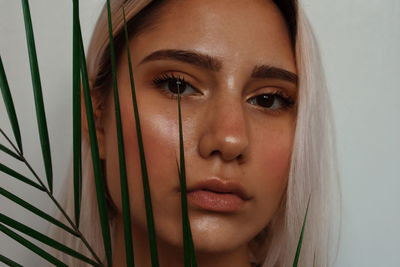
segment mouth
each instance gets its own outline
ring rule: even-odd
[[[251,199],[251,198],[240,184],[230,181],[225,181],[221,179],[217,178],[212,178],[198,183],[193,186],[188,188],[187,192],[188,204],[201,209],[206,210],[218,212],[232,212],[239,211],[243,207],[245,203]]]

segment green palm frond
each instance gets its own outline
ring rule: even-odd
[[[135,122],[140,159],[142,178],[143,187],[145,204],[146,212],[146,218],[148,233],[149,244],[152,267],[158,267],[159,265],[157,246],[156,237],[156,233],[153,212],[152,206],[150,189],[145,155],[141,129],[139,112],[137,102],[132,67],[131,56],[129,46],[129,39],[127,30],[126,25],[126,21],[124,9],[123,8],[124,18],[124,24],[125,38],[127,49],[128,60],[128,64],[130,79],[133,105],[134,111]]]
[[[0,223],[0,231],[12,238],[18,242],[43,258],[49,262],[52,263],[57,266],[62,267],[67,267],[69,266],[65,264],[44,250],[39,247],[28,240],[19,235],[4,225]]]
[[[22,4],[23,10],[28,48],[35,102],[36,115],[38,122],[39,133],[48,184],[47,189],[39,177],[25,158],[22,153],[22,147],[18,133],[19,129],[11,96],[2,63],[0,69],[0,83],[4,100],[19,148],[17,148],[4,132],[0,129],[1,133],[11,145],[15,151],[14,152],[1,144],[0,149],[11,156],[23,162],[32,173],[39,183],[34,182],[3,164],[0,164],[0,171],[10,175],[25,183],[35,187],[41,191],[45,191],[69,223],[70,227],[59,221],[13,194],[2,188],[0,192],[2,195],[38,216],[60,227],[71,234],[78,237],[88,249],[95,259],[95,261],[88,258],[80,254],[74,254],[79,258],[94,265],[102,266],[101,261],[89,244],[78,228],[79,220],[79,213],[81,193],[81,177],[82,175],[80,154],[78,158],[79,163],[78,168],[79,177],[78,182],[74,185],[78,184],[77,197],[77,202],[75,214],[76,224],[72,221],[53,195],[53,179],[50,149],[47,128],[38,64],[36,53],[32,24],[28,0],[22,0]],[[84,86],[88,84],[86,66],[79,22],[79,17],[74,16],[75,40],[75,65],[78,65],[78,71],[75,66],[74,74],[80,73],[82,68]],[[29,241],[10,230],[5,225],[1,224],[1,229],[4,233],[48,260],[58,266],[66,266],[59,261]],[[9,222],[11,226],[28,231],[25,225],[11,220],[13,219],[2,216],[2,223]],[[80,107],[75,109],[74,123],[80,125],[80,119],[76,119],[80,111]],[[81,129],[76,127],[74,132],[80,132],[77,139],[81,137]],[[105,243],[111,244],[110,239],[105,234]],[[63,251],[69,253],[74,253],[60,245]],[[75,147],[78,152],[81,148],[80,141]],[[35,233],[42,238],[50,242],[45,236],[40,236],[40,233]],[[80,106],[80,102],[74,101],[75,107]],[[97,195],[104,196],[104,190]],[[80,77],[78,77],[76,82],[80,83]],[[104,188],[104,184],[101,185],[97,188]],[[106,218],[107,224],[108,228],[108,218]],[[103,232],[107,233],[107,228]],[[90,118],[87,122],[91,123]]]
[[[31,204],[27,202],[15,195],[2,188],[0,188],[0,195],[1,195],[16,203],[20,206],[30,211],[38,216],[63,229],[73,235],[79,237],[79,235],[72,229],[63,223],[51,216],[39,209],[35,207]]]
[[[74,203],[75,223],[79,228],[81,203],[82,195],[82,164],[81,151],[82,147],[81,143],[82,139],[81,118],[81,69],[80,44],[79,29],[80,25],[79,14],[79,0],[73,0],[73,176],[74,182]]]
[[[114,43],[113,36],[111,10],[110,5],[110,1],[108,0],[107,3],[108,25],[110,53],[113,85],[114,101],[116,123],[118,144],[118,148],[120,176],[120,180],[122,203],[123,220],[124,228],[124,234],[126,257],[126,262],[127,266],[134,266],[133,250],[133,246],[131,224],[130,202],[129,199],[129,188],[127,180],[126,161],[125,157],[124,142],[122,123],[120,106],[116,70],[116,60]]]
[[[22,149],[18,149],[3,131],[0,129],[1,133],[15,150],[13,152],[2,144],[0,148],[1,150],[23,162],[40,184],[34,182],[3,164],[0,164],[0,170],[20,180],[45,192],[71,226],[68,226],[30,204],[13,194],[2,188],[0,192],[2,195],[38,216],[54,224],[80,239],[95,259],[94,261],[86,257],[82,258],[80,254],[78,257],[95,265],[102,266],[101,261],[78,228],[58,202],[53,195],[52,189],[53,185],[50,149],[47,130],[46,119],[42,94],[41,89],[39,72],[35,48],[32,23],[30,15],[29,4],[27,0],[22,0],[22,5],[23,9],[31,70],[35,101],[36,113],[42,150],[46,171],[49,188],[45,186],[35,171],[22,154]],[[60,262],[44,251],[6,227],[1,223],[3,232],[20,243],[58,266],[64,266]],[[9,111],[10,122],[16,124],[15,121],[16,116],[12,115],[13,104],[11,94],[7,93],[9,90],[4,71],[0,71],[3,98]],[[13,222],[13,226],[17,225],[23,230],[24,224]],[[80,55],[83,50],[79,45],[79,65],[81,65]],[[13,219],[2,216],[3,223]],[[78,33],[80,36],[80,27]],[[81,44],[81,36],[79,40]],[[16,137],[18,143],[18,138]]]
[[[1,213],[0,214],[0,223],[4,224],[21,232],[45,244],[63,252],[74,257],[86,262],[94,266],[97,266],[97,263],[78,252],[77,252],[72,249],[37,231],[32,228],[25,225]]]
[[[0,150],[1,150],[6,153],[15,158],[21,161],[22,160],[21,157],[8,148],[1,144],[0,145]]]
[[[180,82],[178,84],[178,105],[179,133],[180,155],[180,171],[178,167],[179,178],[181,190],[181,198],[182,218],[184,249],[184,267],[196,267],[197,265],[195,251],[193,242],[188,213],[187,204],[187,196],[185,160],[184,153],[183,135],[182,124],[181,105]]]
[[[313,267],[315,267],[315,261],[316,257],[314,256],[316,256],[314,251],[313,263]]]
[[[40,185],[34,182],[22,175],[8,167],[0,163],[0,171],[14,177],[15,178],[21,181],[38,189],[42,191],[45,191],[45,189]]]
[[[5,105],[15,138],[18,145],[19,150],[22,155],[23,151],[21,137],[19,125],[17,117],[15,110],[14,104],[9,87],[6,75],[2,61],[1,56],[0,59],[0,88]],[[14,154],[14,153],[3,146],[1,146],[0,149],[18,159],[20,158]]]
[[[94,173],[96,191],[98,207],[103,238],[103,242],[108,264],[111,265],[112,261],[112,253],[110,229],[106,203],[105,196],[105,186],[100,160],[95,123],[92,100],[91,99],[89,83],[86,63],[86,59],[83,44],[82,36],[80,26],[78,27],[79,35],[81,62],[81,72],[83,84],[86,113],[87,118],[91,150]]]
[[[25,28],[28,50],[32,78],[32,82],[34,94],[36,114],[38,125],[41,146],[47,180],[50,192],[53,192],[53,174],[51,156],[49,139],[44,105],[41,84],[38,63],[35,45],[34,35],[33,30],[28,0],[22,0],[23,13],[24,17],[25,24]]]
[[[2,262],[6,264],[11,267],[23,267],[23,266],[8,258],[0,254],[0,262]]]
[[[303,222],[299,239],[296,251],[295,257],[293,263],[293,267],[297,267],[298,266],[298,262],[300,257],[300,253],[302,245],[304,233],[304,231],[306,223],[309,206],[310,202],[311,195],[310,193],[309,197],[305,214]]]

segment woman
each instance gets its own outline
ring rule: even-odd
[[[330,109],[317,49],[310,27],[295,1],[279,0],[230,1],[226,0],[145,1],[117,1],[111,1],[114,33],[118,58],[117,71],[131,207],[135,257],[136,266],[150,266],[140,165],[123,29],[122,6],[126,10],[130,35],[129,47],[131,54],[155,219],[160,266],[182,266],[182,242],[179,183],[176,162],[179,149],[177,98],[177,86],[181,86],[181,99],[190,222],[199,266],[288,266],[292,265],[309,195],[310,205],[299,266],[330,266],[335,258],[337,239],[337,223],[340,200],[332,145]],[[101,157],[103,161],[108,192],[110,219],[113,243],[113,266],[125,266],[124,243],[114,108],[111,79],[106,10],[104,8],[95,29],[88,54],[88,63]],[[85,170],[80,228],[99,254],[103,253],[91,163],[87,129],[84,134]],[[70,238],[70,246],[75,247],[82,246]],[[72,193],[67,201],[72,206]]]

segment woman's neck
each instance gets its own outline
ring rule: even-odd
[[[197,263],[199,267],[217,267],[221,266],[240,267],[251,267],[249,259],[249,253],[247,245],[233,251],[225,253],[205,253],[197,252],[196,257]],[[133,234],[134,256],[135,266],[146,267],[150,267],[151,264],[147,234],[142,231],[136,231],[133,228],[134,232]],[[167,267],[172,267],[183,266],[183,253],[182,248],[173,247],[164,243],[160,240],[157,240],[158,254],[160,266]],[[113,267],[126,267],[125,251],[124,234],[122,221],[119,217],[116,222],[115,227],[115,231],[116,237],[114,241],[113,252]]]

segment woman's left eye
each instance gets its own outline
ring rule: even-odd
[[[294,101],[289,97],[284,96],[283,94],[279,92],[274,92],[276,93],[269,93],[263,94],[253,97],[249,99],[249,103],[258,105],[265,109],[274,110],[284,109],[289,108],[294,105]]]
[[[172,74],[163,74],[163,75],[154,79],[153,78],[153,83],[156,87],[160,89],[165,93],[173,98],[178,96],[178,93],[182,94],[189,95],[197,93],[197,90],[189,83],[185,81],[183,77],[177,77]]]

